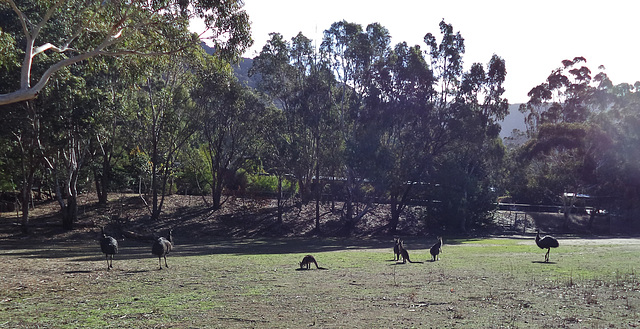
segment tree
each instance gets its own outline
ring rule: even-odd
[[[199,82],[194,94],[195,101],[203,111],[198,131],[205,141],[207,158],[212,179],[212,191],[213,209],[218,210],[222,205],[222,193],[230,174],[234,175],[243,166],[245,161],[256,156],[256,146],[262,134],[260,127],[266,114],[264,102],[255,94],[242,84],[232,75],[229,65],[217,57],[205,58],[205,62],[197,71]]]
[[[531,89],[528,95],[530,99],[526,104],[522,104],[519,110],[527,115],[526,120],[528,135],[533,136],[537,131],[539,127],[545,124],[570,123],[579,123],[587,121],[591,113],[598,109],[605,109],[607,104],[601,104],[601,100],[606,102],[602,97],[602,89],[598,89],[609,81],[603,71],[592,79],[590,68],[581,64],[586,63],[585,57],[576,57],[572,60],[562,60],[562,66],[552,71],[545,82]]]
[[[356,214],[354,205],[359,199],[361,183],[364,179],[364,172],[357,168],[362,159],[359,155],[358,140],[363,122],[364,109],[363,104],[366,94],[366,87],[371,79],[370,71],[372,64],[383,58],[388,50],[390,36],[387,29],[378,24],[370,24],[364,32],[361,25],[344,21],[333,23],[329,29],[324,31],[324,35],[321,47],[321,58],[332,71],[341,90],[335,97],[337,116],[336,130],[344,147],[344,167],[341,175],[346,179],[344,184],[345,190],[345,197],[343,217],[345,221],[347,234],[354,228],[357,223],[371,208],[371,202],[367,203],[363,210]]]
[[[359,156],[363,158],[362,162],[367,168],[368,175],[374,182],[378,193],[386,196],[389,200],[391,214],[388,231],[395,233],[401,215],[411,197],[411,192],[415,184],[420,184],[426,170],[430,170],[430,162],[426,159],[424,139],[415,137],[422,135],[419,130],[431,128],[428,124],[429,116],[433,105],[431,101],[435,93],[433,87],[434,77],[419,46],[408,47],[406,43],[399,43],[386,58],[372,66],[374,68],[372,84],[368,87],[366,106],[369,117],[365,132],[359,144],[364,153]]]
[[[38,129],[40,136],[36,150],[41,155],[50,179],[50,183],[55,189],[55,195],[61,210],[62,228],[66,230],[73,230],[78,214],[78,207],[77,200],[80,188],[78,186],[89,159],[89,146],[93,132],[94,109],[99,99],[93,95],[86,84],[86,80],[80,67],[73,66],[60,71],[60,83],[53,84],[47,87],[39,99],[33,102],[37,118],[41,125]]]
[[[20,68],[20,83],[8,92],[0,95],[0,105],[18,102],[35,98],[55,73],[68,66],[98,56],[147,55],[158,55],[174,53],[199,42],[187,29],[190,19],[201,18],[212,33],[216,50],[235,59],[251,44],[248,16],[242,8],[242,1],[175,0],[122,2],[97,0],[87,1],[74,0],[38,1],[2,0],[0,4],[0,14],[3,18],[0,30],[10,35],[0,41],[9,45],[24,44],[24,55]],[[52,54],[54,61],[40,60],[46,53]]]
[[[138,104],[139,108],[136,133],[141,150],[149,156],[151,168],[151,182],[152,204],[150,215],[155,219],[159,218],[167,191],[169,179],[175,174],[177,157],[180,150],[197,130],[200,114],[191,96],[194,85],[194,75],[191,69],[193,59],[204,52],[200,49],[195,49],[193,53],[167,58],[157,58],[149,63],[149,71],[147,77],[139,82]]]
[[[625,123],[619,121],[621,113],[633,107],[633,103],[627,103],[632,90],[628,84],[614,85],[602,70],[592,78],[590,69],[585,65],[586,59],[582,57],[576,57],[572,60],[564,60],[560,68],[553,70],[545,82],[533,88],[529,93],[530,101],[520,106],[520,110],[529,113],[526,119],[530,141],[518,150],[519,157],[527,164],[523,168],[527,171],[519,175],[521,182],[527,182],[514,189],[514,194],[519,196],[521,201],[538,202],[554,202],[567,193],[574,195],[581,193],[590,195],[596,199],[617,195],[619,199],[624,199],[618,192],[621,186],[615,183],[619,156],[614,150],[620,140],[620,135],[615,131]],[[570,200],[565,204],[565,228],[569,222],[569,209],[572,204]]]
[[[331,131],[330,123],[334,120],[332,111],[335,82],[333,75],[324,62],[319,59],[311,40],[301,34],[296,35],[290,43],[283,40],[280,34],[272,34],[271,40],[267,42],[259,56],[255,59],[251,74],[260,73],[263,78],[259,88],[268,94],[282,108],[282,131],[280,137],[272,139],[273,144],[283,148],[278,154],[289,157],[274,163],[280,175],[291,174],[297,179],[302,204],[308,202],[314,191],[316,206],[316,230],[319,230],[320,178],[321,172],[324,172],[323,163],[334,148],[330,147]]]
[[[388,86],[379,99],[386,100],[388,109],[381,118],[386,124],[377,163],[387,163],[387,168],[377,177],[384,177],[383,186],[389,194],[391,208],[390,231],[395,232],[400,215],[413,195],[411,189],[420,184],[423,198],[445,200],[456,213],[441,212],[440,217],[454,221],[462,231],[467,231],[467,224],[473,219],[481,219],[493,203],[486,193],[491,183],[487,179],[492,164],[499,162],[504,152],[497,141],[499,130],[498,121],[504,118],[508,109],[508,102],[501,96],[504,92],[503,83],[506,75],[505,62],[495,54],[489,62],[487,72],[482,64],[475,63],[467,73],[462,70],[462,56],[465,50],[464,41],[459,32],[454,34],[452,26],[442,21],[440,27],[442,38],[439,44],[430,32],[425,37],[431,67],[419,46],[409,47],[403,43],[396,46],[389,65],[388,79],[381,79],[380,86]],[[424,195],[429,190],[437,195]],[[428,188],[440,185],[441,189]]]
[[[21,229],[24,235],[29,232],[29,212],[32,194],[32,188],[38,172],[41,172],[43,157],[40,140],[41,127],[40,117],[36,115],[35,105],[31,102],[26,102],[22,104],[13,104],[9,106],[4,106],[1,110],[3,122],[8,129],[2,129],[2,140],[7,142],[5,152],[8,156],[3,158],[3,168],[7,168],[6,172],[14,172],[8,179],[15,187],[19,187],[21,206]]]
[[[108,194],[112,189],[125,187],[129,177],[123,176],[123,168],[126,164],[126,154],[137,145],[130,139],[131,133],[135,128],[133,124],[137,117],[138,107],[134,96],[135,94],[134,86],[139,79],[138,75],[143,71],[144,62],[134,57],[101,57],[83,66],[86,73],[85,79],[90,97],[94,99],[93,126],[93,135],[90,139],[89,151],[92,158],[90,164],[99,204],[105,205],[108,200]],[[116,175],[116,171],[120,171],[121,175]]]

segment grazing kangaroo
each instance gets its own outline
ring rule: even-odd
[[[314,257],[311,255],[306,255],[299,264],[301,269],[303,268],[310,269],[311,262],[312,263],[314,263],[317,269],[318,268],[319,268],[318,264]]]
[[[442,241],[442,237],[437,237],[438,241],[430,248],[430,252],[432,256],[432,261],[435,261],[439,259],[438,255],[441,253],[442,253],[442,246],[443,242]]]
[[[395,261],[399,261],[400,260],[401,252],[401,248],[402,240],[401,240],[398,238],[394,238],[394,249],[393,247],[395,257],[394,259]]]
[[[421,263],[423,262],[418,262],[412,261],[410,260],[408,251],[407,251],[404,247],[403,241],[400,241],[399,245],[400,253],[403,259],[402,264],[406,264],[407,260],[410,263]]]

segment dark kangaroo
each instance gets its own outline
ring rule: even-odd
[[[442,237],[437,237],[438,241],[430,248],[430,252],[432,256],[432,261],[435,261],[439,259],[439,254],[442,253],[442,246],[443,242],[442,241]]]
[[[319,268],[318,264],[314,257],[311,255],[306,255],[299,264],[301,269],[303,268],[310,269],[311,262],[312,263],[314,263],[317,269],[318,268]]]
[[[401,249],[400,244],[401,246],[402,242],[399,238],[394,238],[394,249],[393,247],[395,257],[394,260],[399,262],[401,254]]]
[[[409,253],[408,252],[404,247],[403,241],[400,241],[399,245],[400,253],[402,257],[403,261],[401,262],[404,264],[406,264],[407,260],[410,263],[423,263],[421,262],[411,261],[409,257]]]

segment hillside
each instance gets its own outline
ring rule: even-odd
[[[80,195],[78,220],[73,231],[62,231],[59,205],[53,200],[39,202],[31,212],[30,237],[21,235],[15,211],[0,213],[0,240],[23,241],[86,241],[96,239],[102,226],[118,239],[141,241],[152,241],[154,234],[174,227],[174,235],[181,240],[199,241],[214,238],[230,238],[307,237],[311,236],[332,237],[345,237],[344,222],[340,220],[341,203],[321,203],[321,233],[314,232],[314,220],[315,208],[313,203],[305,205],[289,205],[285,210],[282,223],[277,220],[276,200],[265,198],[248,199],[229,197],[221,209],[214,212],[205,205],[201,196],[167,195],[160,220],[151,220],[143,200],[136,194],[111,194],[109,205],[99,206],[94,193]],[[562,214],[503,211],[497,211],[493,225],[469,233],[475,236],[494,234],[531,233],[538,229],[550,233],[569,233],[560,228],[563,221]],[[640,231],[639,227],[615,218],[598,217],[592,230],[588,229],[588,216],[572,215],[569,232],[576,234],[632,234]],[[383,204],[375,204],[373,209],[355,224],[351,237],[370,237],[391,238],[387,231],[389,207]],[[421,209],[409,207],[401,216],[397,234],[401,236],[434,236],[445,232],[420,218]]]
[[[261,78],[259,73],[249,78],[249,71],[253,64],[253,59],[244,57],[240,59],[239,64],[232,64],[236,78],[243,84],[255,89],[257,86],[258,80],[259,82]],[[205,43],[201,41],[201,45],[207,54],[212,55],[216,50]]]
[[[502,128],[500,133],[500,137],[504,139],[511,136],[514,129],[517,129],[521,131],[526,131],[525,120],[525,114],[521,113],[518,109],[521,104],[511,104],[509,107],[509,113],[501,123]]]

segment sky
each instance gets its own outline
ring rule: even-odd
[[[562,60],[582,56],[587,59],[587,65],[595,76],[600,65],[605,66],[605,71],[614,84],[626,82],[632,84],[640,80],[640,44],[638,40],[640,8],[640,1],[634,0],[581,1],[567,0],[519,0],[442,0],[438,1],[422,0],[325,0],[321,1],[303,0],[245,0],[245,8],[250,18],[254,44],[243,56],[251,58],[257,56],[272,32],[281,33],[288,41],[300,32],[320,44],[324,30],[328,29],[332,23],[343,20],[360,24],[365,28],[370,23],[378,22],[389,30],[392,38],[391,45],[403,42],[426,49],[423,39],[425,34],[430,32],[440,41],[439,23],[443,19],[464,37],[466,50],[463,60],[467,69],[474,63],[487,64],[494,53],[505,59],[507,72],[505,97],[512,103],[526,102],[529,90],[544,81],[553,69],[560,67]]]

